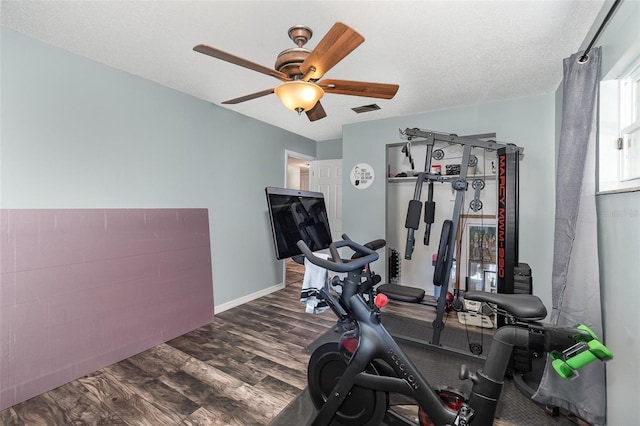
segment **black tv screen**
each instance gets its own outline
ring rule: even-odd
[[[297,245],[298,240],[303,240],[313,252],[328,248],[332,241],[328,218],[323,193],[282,188],[266,187],[266,194],[276,255],[276,259],[284,259],[302,254]]]

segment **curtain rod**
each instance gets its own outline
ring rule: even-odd
[[[613,15],[621,0],[615,0],[609,11],[605,17],[602,23],[594,35],[591,41],[585,50],[584,54],[577,60],[581,63],[585,63],[588,59],[588,55],[595,42],[596,42],[604,28]]]

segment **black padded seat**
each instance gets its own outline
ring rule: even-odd
[[[539,321],[544,319],[547,315],[547,311],[543,303],[537,296],[526,294],[503,294],[469,291],[464,293],[464,298],[470,300],[492,303],[512,314],[516,319],[524,321]]]
[[[411,303],[419,303],[423,300],[425,293],[423,289],[395,284],[386,283],[381,285],[376,288],[377,293],[385,294],[389,299]]]

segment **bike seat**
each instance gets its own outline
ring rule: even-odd
[[[502,294],[483,292],[468,291],[463,294],[465,299],[483,302],[494,303],[500,308],[510,313],[517,319],[523,321],[539,321],[544,319],[547,315],[547,311],[543,303],[537,296],[526,294]]]

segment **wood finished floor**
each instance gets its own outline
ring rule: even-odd
[[[287,264],[287,288],[219,314],[210,324],[0,412],[0,424],[10,426],[29,425],[266,425],[305,388],[308,356],[304,348],[321,334],[335,325],[335,316],[329,311],[319,315],[306,315],[298,300],[304,268],[295,264]],[[433,319],[433,308],[391,302],[387,310],[402,315]]]

